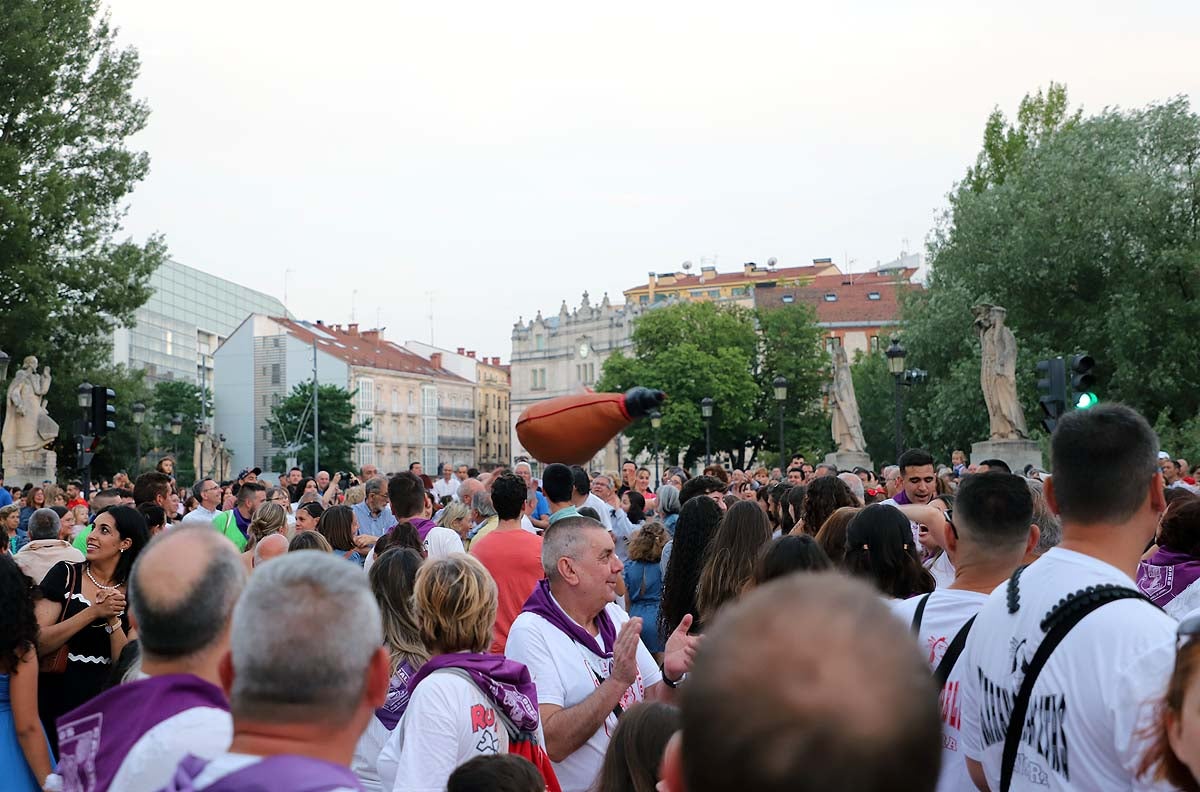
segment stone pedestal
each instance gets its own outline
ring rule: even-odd
[[[872,462],[867,454],[856,452],[841,452],[839,451],[826,455],[824,462],[835,466],[839,472],[851,471],[856,467],[861,467],[868,470],[873,470]]]
[[[26,452],[4,450],[2,460],[2,464],[5,474],[5,485],[22,487],[29,482],[38,487],[46,480],[56,482],[56,453],[46,450]]]
[[[1039,468],[1043,467],[1041,451],[1038,443],[1030,440],[1008,440],[986,441],[972,444],[970,458],[971,464],[978,464],[987,459],[1000,459],[1007,463],[1014,474],[1022,475],[1025,466],[1031,464]]]

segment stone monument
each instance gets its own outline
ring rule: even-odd
[[[7,389],[5,419],[0,435],[3,452],[0,462],[5,470],[6,484],[12,486],[23,486],[27,483],[39,484],[45,480],[56,481],[56,454],[47,448],[58,436],[59,426],[47,413],[44,398],[51,384],[50,370],[46,366],[40,375],[36,372],[38,361],[33,355],[24,359],[21,370],[17,371]]]
[[[832,436],[837,445],[837,451],[826,456],[825,463],[834,465],[840,470],[850,470],[857,466],[872,470],[872,463],[866,452],[858,407],[848,360],[844,348],[837,346],[833,352],[833,382],[829,392],[829,396],[832,412],[831,430]]]
[[[990,431],[988,440],[972,444],[971,463],[977,464],[987,459],[1000,459],[1006,462],[1015,473],[1021,473],[1027,464],[1043,467],[1039,445],[1030,439],[1016,389],[1016,372],[1017,350],[1015,337],[1004,323],[1006,312],[1005,308],[984,303],[973,307],[974,323],[981,345],[981,386],[989,416]]]

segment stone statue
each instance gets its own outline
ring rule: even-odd
[[[832,436],[837,445],[838,453],[865,454],[866,448],[854,388],[847,356],[843,347],[839,346],[833,350],[833,384],[829,392],[832,411]]]
[[[22,454],[39,451],[57,439],[59,428],[57,424],[46,412],[44,397],[48,391],[51,383],[50,369],[46,366],[40,375],[36,373],[38,359],[32,355],[24,359],[22,367],[14,376],[7,390],[7,406],[6,417],[0,437],[5,451],[9,454]]]
[[[1006,310],[1002,307],[981,303],[971,309],[975,318],[974,325],[980,337],[982,354],[981,385],[990,419],[990,437],[991,441],[1025,439],[1029,437],[1023,413],[1017,396],[1015,375],[1016,369],[1017,349],[1014,335],[1004,324]]]

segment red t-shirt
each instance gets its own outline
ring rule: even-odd
[[[495,580],[498,591],[498,607],[493,638],[489,651],[495,654],[503,654],[510,627],[539,581],[544,577],[541,561],[542,538],[523,529],[494,530],[471,546],[471,552],[485,567]]]

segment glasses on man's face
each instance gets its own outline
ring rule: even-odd
[[[1181,621],[1177,629],[1177,635],[1176,646],[1177,650],[1198,635],[1200,635],[1200,612],[1188,617]]]
[[[290,500],[286,496],[278,495],[269,499],[271,502],[286,503]]]

